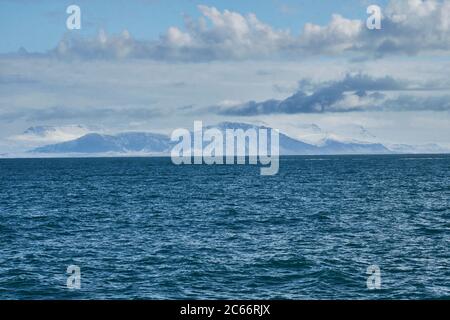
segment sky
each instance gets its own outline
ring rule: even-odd
[[[0,44],[0,52],[11,52],[23,47],[31,51],[43,52],[52,49],[55,45],[67,31],[65,24],[67,18],[66,9],[71,3],[82,7],[83,21],[82,29],[76,33],[86,36],[93,36],[97,34],[98,30],[103,29],[111,33],[119,33],[126,28],[136,39],[152,39],[157,38],[171,26],[182,25],[185,14],[198,19],[201,15],[196,6],[202,4],[223,10],[227,9],[231,11],[243,13],[254,13],[263,21],[277,28],[286,29],[299,33],[304,24],[311,21],[318,23],[325,24],[333,13],[338,12],[350,18],[365,18],[366,1],[357,1],[345,0],[337,1],[327,0],[321,1],[309,0],[222,0],[199,2],[188,0],[115,0],[111,1],[99,0],[80,0],[76,1],[56,0],[0,0],[1,9],[0,14],[0,21],[2,40]],[[387,1],[370,1],[371,4],[383,4]]]
[[[316,125],[325,132],[352,139],[362,139],[361,130],[371,133],[364,138],[387,144],[437,144],[450,148],[450,1],[426,0],[367,1],[363,0],[322,1],[300,0],[231,0],[223,1],[93,0],[64,1],[0,0],[0,153],[25,150],[31,142],[24,143],[23,131],[32,126],[66,126],[81,125],[93,130],[111,133],[126,131],[146,131],[168,133],[179,127],[191,128],[194,120],[212,123],[227,121],[262,123],[275,127],[295,138],[304,138],[306,128]],[[68,30],[66,26],[66,8],[74,3],[81,8],[81,30]],[[367,7],[374,4],[382,8],[381,30],[370,30],[366,27]]]

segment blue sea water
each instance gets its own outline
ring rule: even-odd
[[[260,176],[258,166],[174,166],[168,158],[19,159],[0,160],[0,299],[311,299],[437,299],[450,297],[450,155],[396,155],[392,156],[313,156],[282,157],[277,176]],[[381,289],[368,290],[366,270],[371,265],[378,265],[381,271]],[[78,265],[81,270],[81,290],[67,289],[68,265]]]

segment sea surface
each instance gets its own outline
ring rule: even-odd
[[[248,165],[204,165],[176,166],[167,158],[19,159],[0,160],[0,299],[437,299],[450,298],[450,155],[391,155],[387,156],[299,156],[282,158],[278,176],[260,176],[258,166]],[[380,269],[381,289],[367,289],[367,268],[374,265]],[[81,273],[81,289],[68,289],[68,265],[79,266]]]

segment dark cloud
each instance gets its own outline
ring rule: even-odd
[[[282,113],[292,114],[297,113],[313,113],[336,112],[343,112],[365,110],[378,105],[386,96],[379,91],[396,91],[409,90],[409,82],[397,80],[388,76],[380,78],[375,78],[362,74],[347,74],[342,80],[313,85],[310,81],[300,81],[300,88],[315,88],[312,93],[301,90],[283,100],[269,100],[261,102],[251,101],[240,105],[229,107],[215,107],[213,108],[217,113],[227,115],[238,115],[249,116],[261,114]]]

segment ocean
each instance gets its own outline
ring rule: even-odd
[[[349,155],[345,156],[303,156],[281,157],[278,176],[261,176],[257,165],[195,165],[177,166],[172,164],[170,158],[0,159],[0,299],[441,299],[450,297],[450,155],[391,155],[369,156]],[[80,268],[80,289],[67,288],[67,269],[71,264]],[[369,266],[379,267],[380,288],[368,288]]]

